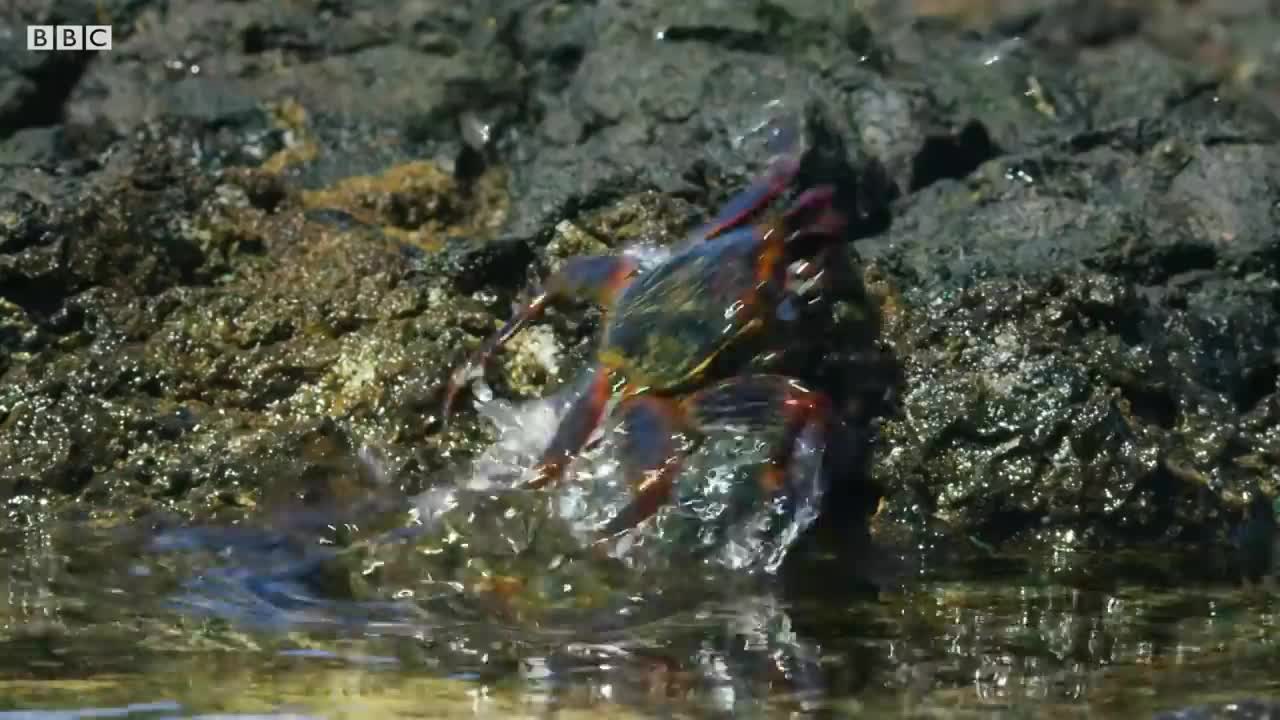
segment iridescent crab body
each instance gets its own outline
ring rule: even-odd
[[[789,185],[798,165],[789,159],[732,200],[682,248],[647,272],[628,255],[571,258],[514,318],[490,338],[453,374],[442,411],[447,420],[453,401],[473,371],[516,332],[556,300],[592,299],[605,309],[607,318],[586,390],[568,409],[528,485],[534,489],[558,480],[600,424],[611,399],[621,395],[613,413],[620,429],[622,468],[635,499],[601,530],[606,536],[627,530],[646,520],[668,501],[689,443],[716,428],[779,433],[760,482],[767,493],[781,489],[798,435],[808,426],[825,433],[830,414],[828,398],[789,377],[761,372],[723,376],[711,370],[717,359],[744,339],[772,339],[784,347],[787,342],[784,315],[789,296],[788,267],[795,261],[819,257],[839,236],[845,219],[832,208],[832,188],[822,186],[801,194],[785,212],[752,222]]]
[[[758,295],[772,292],[769,282],[758,285],[756,276],[761,270],[758,258],[763,251],[761,238],[752,229],[725,235],[691,247],[628,284],[613,305],[597,354],[602,363],[625,373],[630,383],[661,392],[671,392],[702,375],[702,371],[725,347],[760,323]]]

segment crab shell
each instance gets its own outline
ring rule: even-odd
[[[710,363],[738,338],[759,328],[764,320],[759,309],[770,305],[765,296],[776,296],[780,288],[783,269],[780,259],[766,250],[767,234],[755,229],[744,229],[693,245],[646,274],[640,275],[627,286],[615,303],[602,336],[598,356],[602,364],[626,376],[629,385],[657,392],[671,392],[697,382]]]

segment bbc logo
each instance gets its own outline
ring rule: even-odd
[[[112,27],[108,25],[47,25],[27,26],[27,49],[41,51],[53,50],[58,51],[80,50],[101,51],[112,50]]]

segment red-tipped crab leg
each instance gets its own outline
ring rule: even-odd
[[[599,365],[593,370],[584,392],[576,398],[559,424],[553,437],[536,467],[534,476],[525,486],[530,489],[538,489],[558,481],[562,476],[566,467],[584,446],[594,430],[598,427],[612,393],[613,370],[603,365]]]
[[[783,193],[794,178],[799,168],[799,158],[788,155],[777,159],[767,173],[747,188],[734,195],[718,212],[716,216],[695,233],[695,237],[703,239],[712,239],[749,221],[756,213]]]
[[[834,270],[834,275],[825,275],[821,282],[829,290],[834,287],[833,282],[850,282],[852,276],[847,259],[847,250],[841,242],[847,223],[846,215],[834,207],[835,191],[829,186],[821,186],[805,192],[790,206],[783,218],[787,242],[790,246],[786,254],[790,260],[800,259],[804,261],[798,268],[795,279],[804,284],[827,270]],[[788,290],[796,289],[788,280]]]
[[[790,205],[784,215],[784,221],[792,230],[792,235],[807,234],[837,236],[846,227],[847,217],[834,207],[835,191],[832,186],[824,185],[806,190]]]
[[[686,451],[678,434],[687,427],[683,408],[676,400],[650,395],[639,395],[624,400],[618,408],[620,447],[624,476],[633,493],[633,500],[601,529],[605,539],[635,527],[653,515],[670,500],[671,491]]]
[[[788,208],[784,214],[767,225],[733,230],[732,233],[762,233],[756,270],[758,281],[762,283],[772,280],[782,280],[788,264],[792,261],[823,253],[823,249],[840,239],[840,232],[845,226],[845,216],[832,205],[835,197],[834,189],[829,186],[821,186],[802,193]],[[792,244],[799,238],[819,238],[823,241],[812,246]],[[752,291],[743,298],[744,306],[755,303],[755,295]]]
[[[540,316],[549,304],[570,299],[593,300],[604,308],[610,306],[638,268],[638,262],[632,258],[620,256],[584,256],[570,259],[544,283],[544,287],[499,330],[492,335],[451,375],[442,406],[441,424],[446,427],[457,395],[467,383],[475,369],[483,366],[492,355],[523,327]]]
[[[692,425],[704,432],[717,430],[768,435],[773,432],[781,432],[759,481],[768,494],[783,488],[792,461],[797,439],[807,426],[813,425],[820,431],[824,442],[832,419],[830,400],[824,394],[807,388],[794,379],[782,375],[758,374],[731,378],[697,392],[684,401]]]
[[[768,495],[785,487],[797,440],[806,427],[814,426],[819,432],[824,446],[832,418],[830,402],[824,394],[809,389],[782,375],[759,374],[737,377],[715,384],[680,401],[646,395],[627,399],[619,409],[623,433],[622,460],[625,475],[633,490],[635,498],[601,529],[605,539],[639,525],[657,512],[671,497],[672,487],[687,451],[680,441],[680,433],[689,431],[701,434],[717,431],[775,434],[778,440],[758,481]]]

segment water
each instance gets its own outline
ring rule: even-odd
[[[791,575],[772,572],[804,519],[803,513],[757,514],[782,521],[780,531],[743,537],[730,522],[721,533],[698,534],[733,503],[713,503],[715,482],[697,484],[636,544],[601,557],[579,551],[591,527],[625,499],[606,432],[563,491],[530,494],[509,489],[568,399],[563,395],[517,407],[491,400],[479,410],[503,429],[504,442],[483,453],[456,478],[417,498],[394,498],[375,449],[345,459],[350,472],[371,484],[370,503],[324,508],[267,507],[235,524],[197,527],[148,519],[69,518],[37,505],[16,507],[0,545],[0,718],[323,717],[805,717],[1135,717],[1192,705],[1280,695],[1279,604],[1272,593],[1238,587],[1203,557],[1072,554],[1049,549],[1025,556],[990,554],[981,547],[876,547]],[[749,470],[754,457],[731,438],[690,461],[689,471],[705,480]],[[802,462],[793,479],[791,509],[804,508],[815,464]],[[856,566],[880,587],[845,582],[838,569]],[[802,457],[817,457],[812,438]]]
[[[973,568],[933,568],[923,558],[897,587],[874,597],[828,599],[801,596],[785,600],[777,593],[676,603],[670,613],[579,642],[536,628],[501,628],[460,617],[452,629],[368,609],[362,626],[354,608],[315,610],[310,623],[285,601],[243,607],[244,582],[198,588],[226,602],[217,614],[195,615],[168,604],[200,568],[166,566],[169,561],[112,548],[112,538],[54,522],[43,526],[48,562],[34,567],[10,552],[0,632],[0,710],[43,708],[68,712],[27,717],[156,717],[225,715],[295,717],[535,717],[560,707],[564,716],[634,717],[679,710],[693,715],[733,706],[742,714],[787,716],[809,704],[852,716],[1064,716],[1127,717],[1196,703],[1280,694],[1276,599],[1208,581],[1169,586],[1108,575],[1106,581],[1055,569],[1054,558],[1023,558],[988,564],[988,578],[948,579]],[[775,671],[779,651],[791,651],[793,665],[811,663],[816,687],[788,688]],[[140,559],[153,571],[148,575],[128,570]],[[1078,558],[1057,558],[1056,563],[1085,564]],[[502,661],[486,663],[486,649]]]

